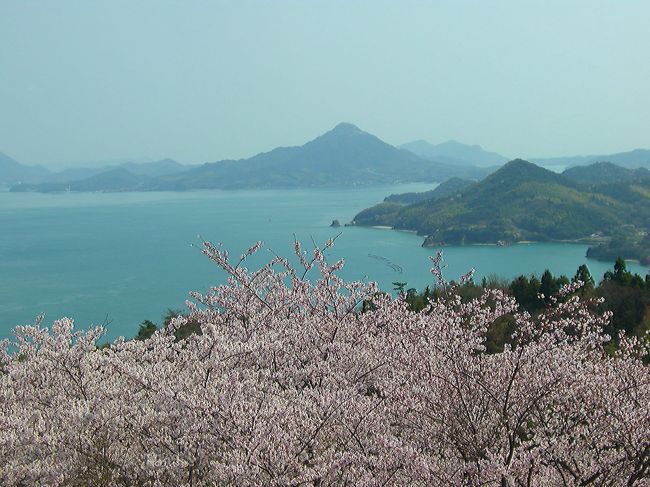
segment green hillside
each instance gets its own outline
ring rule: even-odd
[[[643,168],[630,169],[616,165],[610,162],[599,162],[586,166],[575,166],[565,170],[561,175],[577,183],[589,185],[598,185],[607,184],[615,182],[631,182],[646,179],[650,179],[650,170]]]
[[[397,229],[415,230],[421,235],[427,235],[427,245],[513,242],[525,240],[544,241],[571,241],[618,235],[623,227],[637,231],[643,231],[650,220],[650,189],[645,182],[619,183],[588,189],[562,176],[522,160],[514,160],[480,182],[473,184],[454,195],[441,199],[423,201],[406,206],[385,202],[363,211],[354,218],[354,224],[391,226]]]
[[[467,187],[474,183],[474,181],[454,177],[443,182],[434,189],[429,191],[421,192],[414,192],[398,194],[391,194],[383,200],[388,203],[397,203],[401,205],[408,205],[432,199],[439,199],[453,195],[458,193]]]

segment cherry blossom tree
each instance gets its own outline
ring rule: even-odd
[[[646,486],[650,484],[650,373],[642,358],[649,352],[645,341],[620,337],[621,349],[612,357],[602,349],[608,337],[601,332],[610,317],[593,315],[590,305],[575,294],[579,282],[564,287],[561,298],[535,319],[519,310],[514,299],[496,290],[488,290],[479,298],[464,303],[451,285],[422,312],[411,312],[402,294],[395,299],[372,283],[344,282],[337,274],[344,262],[328,263],[324,254],[335,242],[307,252],[296,241],[294,261],[278,256],[254,272],[245,267],[247,259],[261,249],[260,242],[233,261],[224,249],[205,241],[202,252],[227,275],[227,281],[204,294],[193,293],[187,317],[180,316],[145,340],[119,340],[102,349],[96,346],[103,330],[76,331],[70,318],[55,321],[50,330],[39,323],[15,328],[15,339],[4,343],[0,360],[0,480],[3,485],[289,485]],[[486,335],[496,319],[510,314],[516,323],[512,344],[499,353],[486,353]],[[173,330],[197,322],[202,333],[177,341]],[[440,254],[433,259],[433,275],[442,283]]]

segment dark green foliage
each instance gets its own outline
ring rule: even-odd
[[[393,286],[393,290],[397,291],[401,293],[405,291],[405,287],[407,284],[406,282],[402,282],[396,281],[392,283],[394,287]]]
[[[514,279],[510,285],[510,292],[522,308],[531,313],[534,313],[544,308],[544,302],[539,296],[541,283],[537,277],[533,275],[529,278],[523,275]]]
[[[597,294],[605,299],[601,309],[613,312],[611,323],[606,331],[615,339],[620,329],[627,333],[640,336],[650,329],[650,285],[648,277],[644,278],[628,271],[624,260],[619,257],[614,266],[614,271],[607,271],[601,284],[597,289]]]
[[[602,308],[613,313],[611,322],[606,332],[615,338],[621,329],[630,335],[640,335],[650,328],[650,290],[644,285],[639,287],[637,279],[622,281],[615,280],[604,280],[597,290],[597,294],[605,298]]]
[[[485,344],[487,353],[498,353],[503,351],[506,344],[514,345],[514,342],[512,336],[515,330],[515,320],[513,316],[509,315],[506,315],[499,318],[492,323],[488,329],[486,336],[486,342]]]
[[[481,287],[484,288],[508,290],[510,286],[510,281],[503,277],[499,276],[495,274],[491,274],[481,280]]]
[[[611,260],[620,255],[624,255],[626,258],[638,260],[641,264],[646,265],[650,264],[650,236],[638,232],[626,231],[623,229],[620,234],[612,237],[609,241],[601,243],[588,249],[587,257],[602,260]]]
[[[362,215],[364,225],[371,226],[376,226],[380,225],[387,226],[393,226],[402,208],[402,205],[392,202],[385,202],[374,206],[371,210],[366,210],[355,217],[355,218],[367,211],[369,213]]]
[[[187,338],[192,335],[201,334],[201,329],[198,322],[190,320],[186,324],[175,329],[173,332],[176,342]],[[144,320],[139,327],[138,333],[135,338],[137,340],[144,340],[149,338],[158,330],[158,326],[153,322],[149,320]],[[178,310],[168,309],[166,313],[163,317],[163,323],[162,328],[167,329],[169,328],[174,318],[184,315]]]
[[[557,278],[554,277],[548,269],[542,274],[542,277],[540,283],[540,294],[543,295],[543,299],[546,305],[550,305],[552,302],[552,298],[557,295],[560,290],[564,285],[569,284],[569,280],[566,276],[562,275]]]
[[[595,285],[595,282],[587,266],[583,264],[579,266],[574,277],[572,278],[572,282],[576,282],[579,281],[583,283],[583,287],[581,288],[580,293],[583,296],[592,296]]]
[[[627,266],[625,260],[619,256],[614,263],[614,271],[607,271],[604,276],[604,281],[611,281],[624,286],[642,288],[645,286],[645,282],[638,274],[633,274],[627,270]]]
[[[562,275],[556,278],[552,274],[548,269],[542,275],[541,280],[534,275],[529,277],[521,275],[514,279],[509,286],[509,291],[517,301],[521,308],[532,314],[539,312],[547,306],[552,305],[552,300],[558,293],[563,286],[569,283],[568,277]]]
[[[619,256],[616,260],[614,266],[614,279],[621,282],[625,282],[625,283],[630,281],[632,276],[628,270],[627,272],[627,267],[624,259]]]
[[[462,302],[467,302],[473,299],[480,297],[483,293],[484,289],[480,285],[476,285],[473,281],[471,281],[460,286],[456,289],[457,293],[461,298]]]
[[[593,278],[588,268],[585,264],[581,264],[578,268],[574,277],[571,282],[581,281],[583,283],[583,287],[593,289],[595,283]]]
[[[644,278],[628,271],[624,260],[618,258],[612,271],[607,271],[600,284],[596,287],[592,276],[586,265],[579,266],[572,281],[581,280],[585,285],[577,292],[585,299],[600,297],[604,298],[604,302],[601,306],[594,303],[594,311],[602,313],[607,311],[613,314],[609,325],[605,331],[613,338],[607,349],[613,352],[616,348],[618,333],[622,331],[629,335],[643,336],[650,328],[650,273]],[[505,291],[514,297],[522,310],[529,312],[534,319],[546,307],[552,305],[553,299],[560,301],[564,298],[557,294],[563,286],[569,283],[569,279],[563,275],[556,277],[547,269],[539,279],[536,275],[516,277],[506,285],[502,279],[483,279],[481,285],[470,282],[454,288],[454,292],[459,294],[463,302],[479,297],[486,288],[497,288]],[[515,321],[513,316],[503,316],[489,326],[485,346],[488,353],[499,353],[506,344],[516,345],[512,339],[512,334],[515,330]],[[412,289],[407,290],[405,298],[411,309],[417,312],[426,308],[430,299],[445,299],[446,292],[438,287],[431,290],[428,286],[421,294]],[[402,291],[407,283],[395,283],[401,285]]]
[[[409,289],[409,290],[406,296],[406,300],[409,305],[410,309],[417,312],[423,310],[428,306],[429,300],[435,298],[435,293],[427,286],[423,292],[419,293],[414,289]]]
[[[175,339],[178,341],[185,339],[192,335],[201,334],[200,323],[191,320],[182,326],[178,327],[174,330]],[[168,309],[163,321],[164,328],[169,328],[173,319],[183,315],[179,310]]]
[[[135,338],[137,340],[144,340],[150,338],[158,329],[156,324],[149,320],[145,320],[140,324],[138,333]]]
[[[609,184],[615,182],[628,182],[641,180],[650,178],[650,171],[644,168],[632,169],[625,168],[614,164],[610,162],[598,162],[585,166],[577,166],[566,169],[561,175],[577,183],[588,185],[594,185]]]

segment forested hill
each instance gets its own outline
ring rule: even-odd
[[[429,191],[421,192],[414,192],[398,194],[392,194],[386,197],[383,201],[387,202],[398,203],[404,205],[408,205],[432,199],[439,199],[459,193],[463,189],[474,183],[474,181],[454,177],[443,182],[434,189]]]
[[[562,174],[567,178],[578,183],[590,185],[599,185],[617,182],[631,182],[644,179],[650,179],[650,170],[642,167],[632,169],[624,167],[608,162],[598,162],[587,166],[576,166],[566,169]]]
[[[650,219],[650,182],[642,180],[590,187],[575,183],[562,175],[549,171],[524,160],[514,160],[484,179],[448,197],[423,201],[406,206],[390,202],[385,202],[363,211],[354,218],[354,225],[381,225],[417,231],[420,235],[428,235],[427,244],[434,245],[442,243],[453,244],[512,242],[525,240],[544,241],[576,240],[599,236],[617,235],[623,228],[640,232],[646,230]]]

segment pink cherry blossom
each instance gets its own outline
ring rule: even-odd
[[[642,359],[648,352],[646,340],[621,338],[621,347],[614,356],[605,353],[603,327],[610,317],[593,315],[588,304],[575,296],[576,284],[561,291],[564,297],[537,318],[520,311],[512,298],[497,290],[487,290],[480,298],[464,303],[452,288],[420,313],[411,312],[402,296],[395,299],[372,283],[346,282],[337,275],[344,262],[329,264],[318,247],[308,255],[296,241],[297,269],[287,259],[275,255],[265,267],[252,271],[243,266],[247,258],[260,250],[261,243],[255,244],[233,265],[226,251],[205,241],[202,252],[229,277],[206,294],[193,293],[188,317],[180,317],[145,341],[119,340],[104,349],[95,346],[103,330],[76,331],[68,317],[54,322],[50,330],[40,324],[15,328],[15,339],[3,344],[0,360],[0,484],[5,485],[283,485],[650,486],[650,374]],[[485,353],[486,334],[497,318],[511,314],[517,323],[513,344],[500,353]],[[201,333],[176,342],[173,331],[190,321],[200,323]],[[435,275],[442,285],[442,254],[433,258]]]

